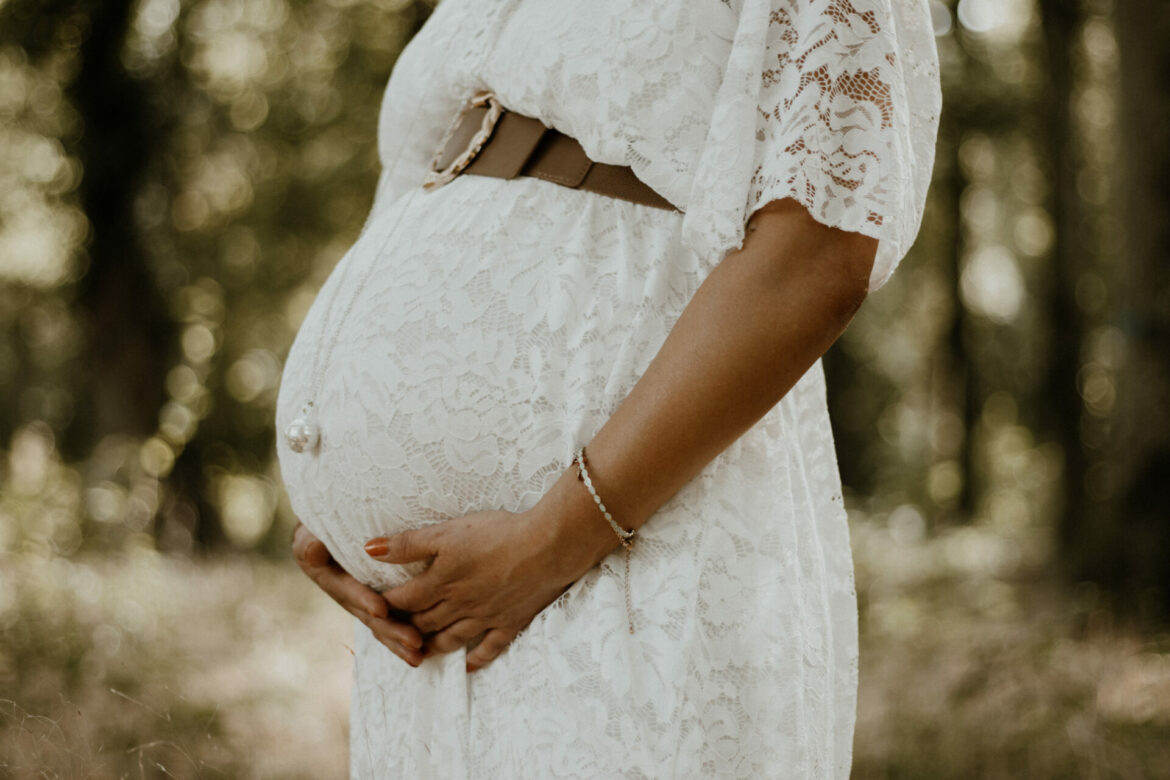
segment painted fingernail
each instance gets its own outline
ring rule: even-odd
[[[388,552],[388,546],[386,538],[382,537],[368,541],[365,546],[365,550],[369,556],[376,557],[384,555]]]

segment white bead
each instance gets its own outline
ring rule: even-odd
[[[298,453],[314,449],[319,441],[319,433],[316,426],[304,417],[297,417],[288,426],[285,431],[286,440],[291,450]]]

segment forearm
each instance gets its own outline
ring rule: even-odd
[[[876,242],[862,236],[830,230],[813,222],[807,213],[787,200],[756,214],[741,250],[730,255],[705,278],[639,382],[587,446],[587,463],[596,488],[618,522],[627,528],[639,527],[683,485],[771,409],[840,335],[863,299]],[[595,546],[598,559],[616,546],[616,538],[601,519],[586,491],[570,468],[544,500],[571,523],[580,524],[580,543]]]

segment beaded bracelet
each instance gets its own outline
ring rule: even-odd
[[[584,455],[584,446],[578,450],[575,460],[579,467],[579,478],[583,480],[595,503],[619,539],[622,546],[628,549],[632,548],[634,538],[637,532],[633,530],[626,531],[615,521],[597,493],[585,464]]]
[[[583,481],[595,503],[617,536],[625,552],[625,600],[629,631],[630,635],[634,633],[632,598],[630,587],[630,556],[637,530],[626,530],[617,523],[597,493],[585,464],[584,446],[577,451],[574,458],[579,470],[578,479]]]

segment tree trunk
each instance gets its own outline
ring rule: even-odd
[[[134,0],[84,0],[71,4],[76,13],[87,17],[89,33],[81,48],[81,67],[69,94],[83,120],[83,132],[75,150],[85,169],[79,195],[91,225],[87,272],[77,285],[78,305],[85,314],[88,346],[82,363],[77,413],[65,437],[67,456],[86,457],[91,447],[110,433],[149,435],[156,430],[158,411],[164,399],[164,381],[175,339],[174,327],[156,287],[134,225],[133,204],[150,151],[159,142],[150,125],[142,87],[127,75],[119,60]]]
[[[1170,128],[1170,7],[1162,0],[1121,0],[1116,7],[1116,28],[1120,58],[1119,197],[1125,247],[1120,254],[1117,323],[1126,339],[1125,358],[1118,373],[1116,413],[1112,425],[1106,486],[1110,510],[1108,540],[1095,564],[1102,576],[1123,578],[1125,595],[1140,597],[1140,602],[1170,614],[1170,430],[1170,151],[1165,140]]]
[[[1048,79],[1043,130],[1051,192],[1049,207],[1055,228],[1048,278],[1049,286],[1045,293],[1049,331],[1049,361],[1044,382],[1048,403],[1044,422],[1050,436],[1061,446],[1064,461],[1058,531],[1061,568],[1074,578],[1082,578],[1098,542],[1093,531],[1100,521],[1100,509],[1084,488],[1088,459],[1080,434],[1084,407],[1077,385],[1085,333],[1082,313],[1076,301],[1076,282],[1085,268],[1086,221],[1077,187],[1079,165],[1072,102],[1075,83],[1072,54],[1082,23],[1079,3],[1066,0],[1040,0]]]
[[[965,523],[973,519],[980,490],[976,482],[978,476],[973,453],[973,443],[980,410],[976,378],[977,368],[975,357],[968,349],[968,328],[969,316],[961,294],[960,284],[962,260],[966,250],[966,240],[961,210],[962,195],[969,183],[959,159],[959,153],[963,138],[963,124],[953,112],[943,112],[939,149],[948,151],[947,174],[938,182],[947,214],[949,256],[943,266],[949,277],[952,300],[952,314],[945,343],[946,349],[937,350],[935,374],[939,379],[939,386],[935,391],[939,396],[941,405],[950,407],[962,422],[962,435],[955,450],[940,455],[955,460],[962,475],[962,483],[954,504],[957,519]]]

